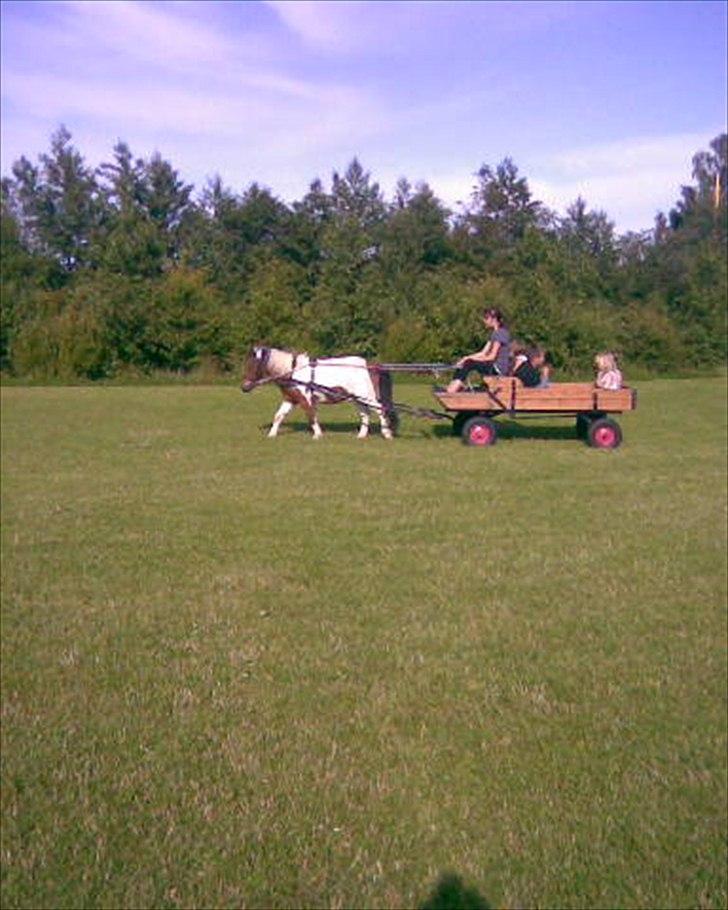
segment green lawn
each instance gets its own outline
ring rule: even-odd
[[[263,438],[278,399],[270,387],[243,398],[234,387],[3,388],[2,392],[2,907],[287,907],[433,907],[446,905],[444,875],[457,875],[448,899],[472,907],[726,907],[726,379],[643,383],[637,411],[620,418],[626,441],[616,453],[591,450],[575,439],[572,421],[537,421],[506,428],[493,449],[465,448],[441,425],[405,418],[400,439],[356,441],[354,413],[346,405],[323,411],[324,439],[315,443],[296,414],[276,441]],[[428,388],[397,380],[397,399],[430,405]]]

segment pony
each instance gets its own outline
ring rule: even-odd
[[[272,438],[277,436],[281,423],[294,407],[300,406],[307,415],[314,439],[319,439],[323,434],[317,417],[316,406],[320,403],[336,403],[349,400],[358,408],[361,424],[356,438],[365,439],[369,434],[370,411],[374,410],[379,415],[381,434],[386,439],[393,439],[393,434],[387,414],[377,397],[366,360],[356,356],[312,359],[305,353],[297,353],[264,346],[255,346],[250,349],[244,365],[241,391],[247,393],[265,383],[274,382],[279,388],[284,399],[275,414],[267,437]]]

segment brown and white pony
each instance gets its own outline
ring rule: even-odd
[[[274,416],[268,437],[275,437],[283,420],[295,406],[300,406],[307,414],[314,439],[323,436],[316,412],[317,403],[335,403],[350,399],[360,412],[360,426],[357,438],[366,438],[369,432],[370,409],[379,415],[382,436],[390,440],[393,436],[386,413],[377,398],[366,360],[360,357],[351,356],[311,360],[305,352],[298,354],[270,347],[256,346],[250,350],[243,369],[242,392],[249,392],[260,385],[271,382],[277,384],[284,399]]]

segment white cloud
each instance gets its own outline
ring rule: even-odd
[[[717,129],[698,133],[687,133],[669,136],[628,139],[563,151],[546,158],[517,161],[521,175],[526,177],[533,197],[561,215],[580,196],[585,200],[589,209],[604,210],[609,218],[614,221],[618,232],[652,228],[657,211],[668,211],[679,198],[681,186],[692,182],[692,156],[701,149],[707,149],[710,141],[721,131]],[[457,212],[460,203],[468,203],[477,180],[472,167],[454,165],[451,170],[433,168],[413,179],[422,179],[429,183],[436,195],[450,208]],[[387,174],[387,185],[395,186],[394,174]]]
[[[562,152],[532,168],[533,178],[528,180],[533,194],[547,205],[562,213],[580,195],[591,209],[603,209],[621,231],[651,228],[657,211],[669,209],[679,196],[681,186],[691,182],[692,156],[702,148],[706,148],[719,130],[659,137],[626,139]]]
[[[210,169],[217,169],[216,158],[239,159],[238,172],[261,168],[249,178],[267,179],[274,165],[291,168],[316,150],[360,142],[385,127],[386,118],[368,90],[329,79],[303,79],[289,73],[284,66],[272,59],[248,61],[246,33],[230,40],[218,24],[197,21],[201,6],[189,3],[144,4],[128,0],[100,3],[67,0],[52,8],[53,17],[42,26],[22,20],[14,32],[13,54],[4,54],[2,83],[3,103],[2,164],[3,174],[22,153],[31,156],[47,148],[48,137],[62,121],[68,126],[85,155],[90,141],[98,149],[98,137],[107,136],[105,157],[118,136],[128,141],[137,154],[147,155],[156,147],[166,155],[181,148],[181,161],[199,157],[198,149],[207,155]],[[30,58],[29,48],[42,45],[48,49],[44,56]],[[43,132],[43,143],[21,144]]]
[[[672,168],[677,164],[684,164],[686,159],[689,163],[694,153],[713,136],[703,133],[691,133],[670,136],[635,139],[625,139],[596,146],[586,147],[558,154],[553,160],[553,168],[565,175],[576,176],[595,173],[606,174],[628,171],[632,173],[641,172],[646,174],[653,170]]]
[[[599,6],[571,0],[547,3],[536,0],[489,0],[485,2],[450,2],[446,0],[264,0],[265,4],[277,14],[286,27],[308,45],[319,50],[340,54],[355,51],[372,50],[379,54],[393,50],[412,50],[423,43],[438,47],[447,46],[449,38],[461,30],[490,38],[532,32],[569,19],[599,14]]]
[[[158,65],[165,62],[178,63],[213,64],[234,53],[235,45],[223,35],[203,23],[167,13],[164,5],[153,5],[132,0],[105,0],[99,3],[86,0],[64,0],[62,7],[68,14],[68,24],[77,39],[94,41],[97,45],[118,49],[125,55],[144,59]]]
[[[265,0],[267,6],[274,10],[286,26],[300,37],[305,43],[328,50],[343,51],[352,49],[361,41],[366,24],[365,12],[368,4],[359,0],[328,0],[324,3],[319,0]],[[382,4],[384,12],[387,4]]]
[[[35,117],[60,120],[77,116],[125,126],[144,127],[161,133],[227,139],[253,135],[258,137],[270,131],[292,138],[296,146],[321,140],[325,136],[331,138],[365,134],[373,121],[374,111],[365,95],[337,87],[309,88],[308,99],[315,107],[315,117],[309,105],[303,108],[300,96],[287,106],[279,98],[275,104],[263,92],[255,93],[236,91],[235,86],[182,87],[106,84],[102,90],[93,84],[76,78],[48,78],[42,75],[21,75],[10,73],[4,80],[4,90],[14,103]]]
[[[211,5],[170,0],[163,4],[140,3],[135,0],[63,0],[51,8],[53,15],[42,24],[21,20],[3,29],[3,38],[12,33],[14,55],[4,53],[4,70],[63,75],[74,72],[90,81],[105,81],[118,72],[128,73],[125,80],[134,85],[137,81],[196,79],[207,84],[218,82],[235,83],[301,97],[316,97],[317,85],[291,77],[259,34],[238,30],[233,38],[221,25],[204,19],[205,12],[215,8]],[[38,46],[46,49],[42,57],[35,52]],[[63,73],[57,73],[59,59]]]

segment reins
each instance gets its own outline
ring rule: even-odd
[[[292,362],[291,369],[277,376],[269,376],[254,380],[250,384],[249,391],[269,383],[274,383],[282,387],[301,389],[302,387],[310,393],[315,392],[338,403],[351,402],[374,410],[380,414],[386,416],[390,414],[400,412],[423,418],[453,421],[452,415],[446,413],[393,401],[385,405],[377,400],[373,403],[369,400],[341,389],[335,389],[314,381],[315,369],[317,365],[317,359],[309,360],[307,365],[311,367],[311,379],[307,381],[291,379],[297,368],[296,363],[300,354],[292,353]],[[349,365],[361,369],[371,369],[366,365]]]
[[[289,352],[285,353],[291,353],[292,358],[292,365],[290,370],[281,374],[278,376],[269,376],[254,380],[250,384],[250,391],[260,386],[271,383],[275,383],[279,384],[289,379],[297,368],[296,362],[301,354]],[[262,363],[258,366],[264,366]]]
[[[369,400],[357,395],[311,381],[306,382],[287,379],[280,381],[279,384],[298,388],[303,387],[310,392],[316,392],[330,399],[335,403],[353,402],[387,416],[395,412],[407,413],[413,416],[434,419],[446,419],[451,421],[454,419],[450,414],[393,401],[385,406],[378,400],[373,403]]]

